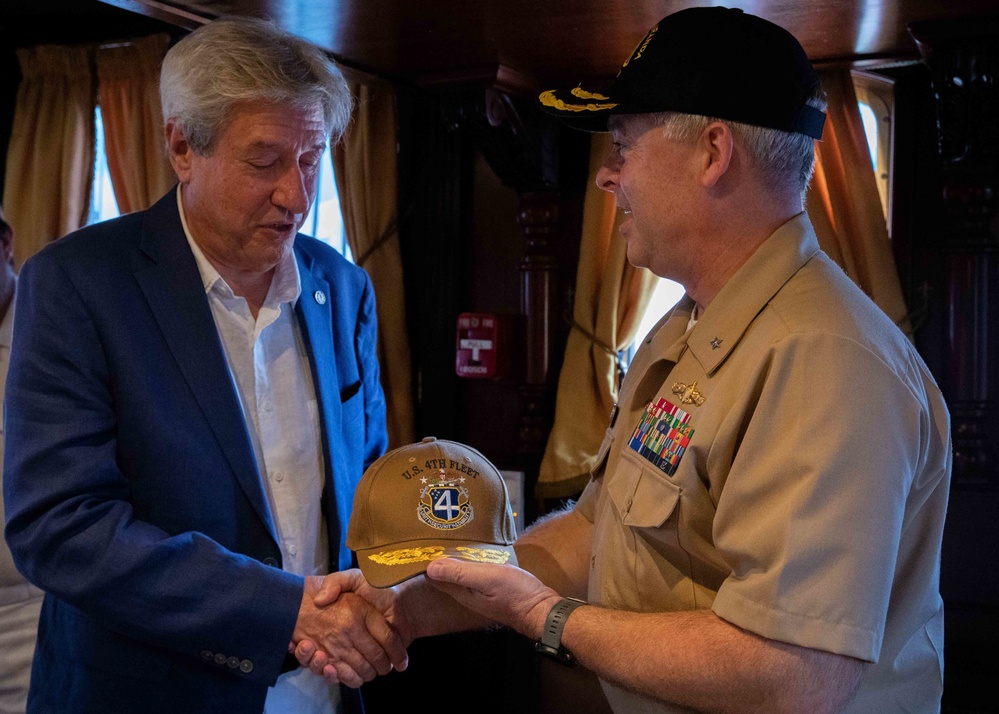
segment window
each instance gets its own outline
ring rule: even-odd
[[[301,231],[330,245],[352,261],[341,213],[330,149],[328,145],[322,159],[315,200],[303,224]],[[120,216],[112,185],[107,160],[101,113],[99,106],[95,113],[96,151],[93,188],[87,224],[91,224]]]
[[[870,105],[864,102],[858,101],[858,106],[863,124],[872,164],[872,168],[876,168],[877,162],[878,136],[877,118],[873,110]]]
[[[664,278],[660,278],[654,292],[651,300],[639,327],[636,338],[636,345],[644,340],[653,326],[670,310],[675,306],[684,293],[684,287],[677,282]]]
[[[884,215],[890,234],[891,228],[891,188],[894,93],[892,79],[871,73],[857,71],[853,73],[854,86],[868,144]]]
[[[639,325],[634,343],[624,352],[623,357],[625,365],[629,365],[638,346],[646,337],[653,326],[677,303],[684,293],[684,287],[677,282],[664,278],[660,278],[656,286],[651,300]]]
[[[95,111],[95,128],[96,142],[94,179],[87,225],[117,217],[120,215],[113,189],[107,159],[100,106]]]
[[[346,238],[346,232],[341,212],[330,147],[328,145],[321,162],[321,168],[316,193],[316,197],[301,229],[302,232],[318,239],[332,246],[352,262],[354,262]]]

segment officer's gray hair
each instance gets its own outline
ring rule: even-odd
[[[654,113],[655,124],[662,127],[667,138],[682,140],[694,140],[712,121],[721,121],[730,126],[737,141],[741,141],[754,167],[764,184],[776,190],[793,190],[799,192],[804,205],[805,195],[813,173],[815,164],[814,139],[808,135],[768,128],[727,120],[676,112]],[[806,103],[823,111],[826,107],[825,96],[821,89],[807,99]]]
[[[321,105],[326,133],[335,145],[346,129],[352,108],[352,98],[347,84],[336,64],[318,47],[261,19],[240,17],[216,20],[192,32],[169,50],[161,64],[160,93],[164,122],[174,119],[193,150],[200,155],[207,155],[239,102],[262,101],[303,109]]]

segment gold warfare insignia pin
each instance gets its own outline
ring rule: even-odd
[[[680,397],[679,401],[684,404],[693,404],[700,407],[704,402],[705,398],[697,389],[697,381],[689,385],[679,382],[675,382],[672,386],[672,393]]]
[[[470,502],[468,489],[462,485],[466,477],[449,478],[442,467],[436,475],[422,480],[426,483],[420,491],[421,500],[417,510],[418,517],[425,525],[438,530],[452,530],[463,527],[474,518],[474,510]]]

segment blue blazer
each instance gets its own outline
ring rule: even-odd
[[[281,555],[241,408],[195,260],[182,229],[174,190],[149,209],[81,230],[50,245],[26,262],[20,273],[13,344],[5,403],[6,434],[4,495],[7,512],[6,536],[20,572],[45,591],[29,699],[29,712],[261,713],[268,686],[293,663],[286,651],[301,602],[303,578],[281,571]],[[386,449],[385,406],[376,357],[375,299],[368,275],[321,242],[299,234],[294,245],[303,290],[295,309],[307,348],[320,407],[325,473],[322,507],[327,520],[332,567],[342,569],[352,565],[345,538],[355,488],[364,469]],[[358,711],[359,693],[343,689],[348,710]]]

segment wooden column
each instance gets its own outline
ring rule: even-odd
[[[560,217],[560,201],[557,192],[521,192],[517,223],[524,236],[525,254],[519,265],[521,294],[521,312],[524,328],[524,364],[523,379],[518,389],[522,400],[521,424],[518,433],[518,452],[541,459],[552,423],[554,407],[551,394],[552,378],[551,370],[557,318],[558,262],[553,251],[552,241],[557,237]]]
[[[517,191],[519,201],[516,222],[524,238],[524,255],[518,266],[520,277],[520,309],[522,345],[518,355],[522,368],[517,391],[522,401],[516,452],[530,483],[535,478],[550,430],[554,412],[554,376],[552,372],[560,314],[560,262],[557,256],[563,228],[563,198],[559,184],[559,125],[554,119],[540,113],[527,98],[491,86],[484,93],[484,121],[473,127],[478,145],[490,166],[503,183]]]
[[[947,341],[942,386],[951,411],[954,452],[953,488],[999,490],[995,449],[989,434],[997,433],[995,402],[996,327],[990,328],[989,316],[997,310],[996,254],[999,249],[997,217],[999,182],[999,86],[996,75],[999,70],[999,23],[981,20],[974,22],[916,24],[909,27],[930,72],[937,110],[938,147],[943,169],[943,197],[947,218],[947,229],[940,238],[945,256]]]

